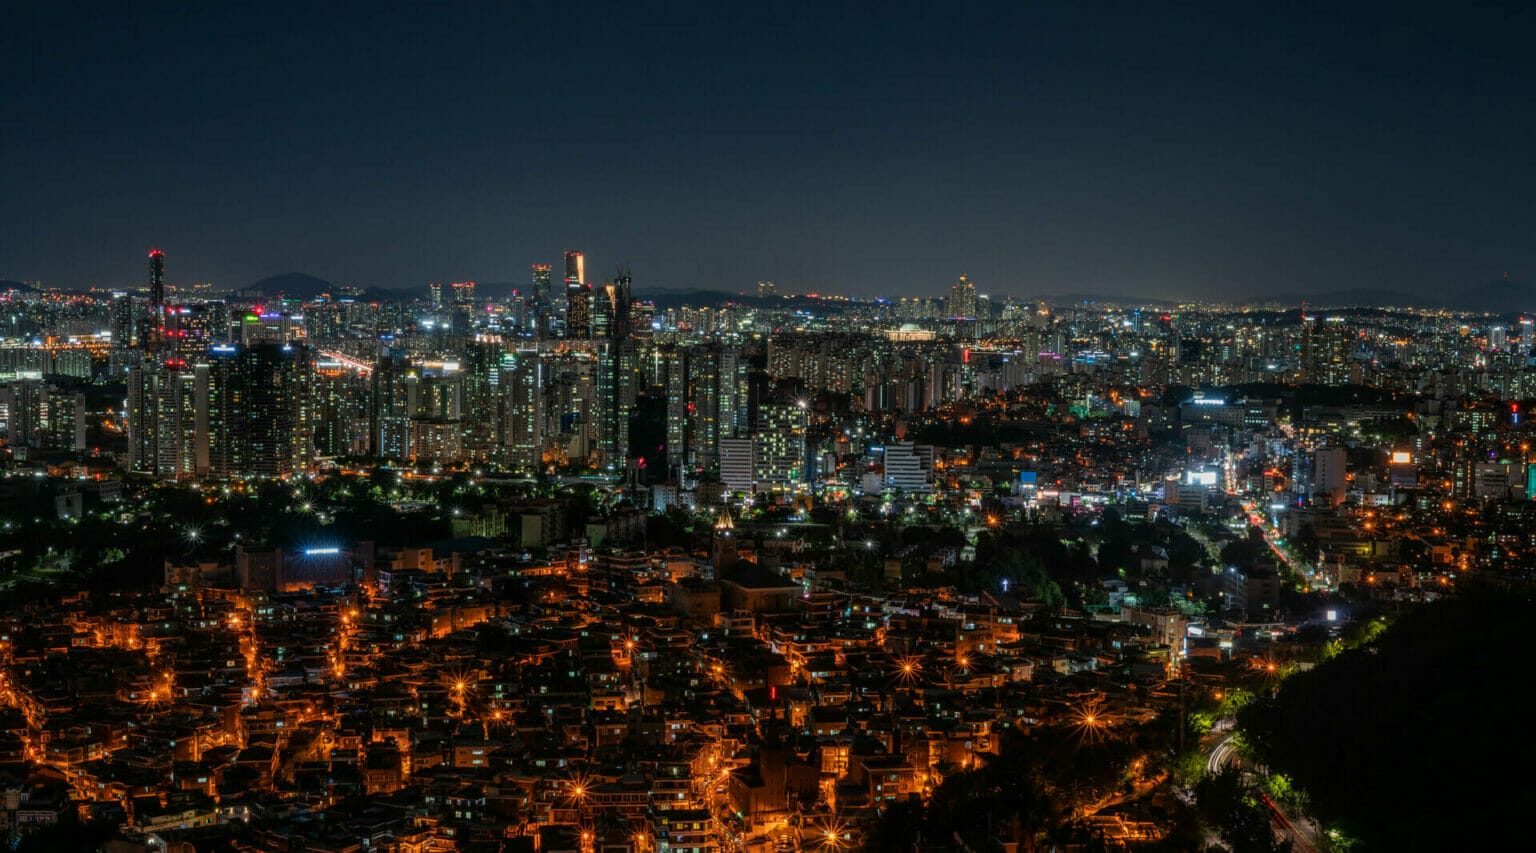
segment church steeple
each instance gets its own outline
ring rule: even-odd
[[[734,523],[728,507],[724,507],[713,527],[713,537],[712,560],[717,575],[736,563],[738,557]]]

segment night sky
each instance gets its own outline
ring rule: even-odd
[[[139,283],[149,246],[166,249],[171,280],[237,286],[295,269],[344,283],[408,288],[433,280],[526,281],[530,262],[556,263],[565,247],[584,249],[593,280],[627,260],[637,287],[742,289],[770,277],[787,290],[938,296],[962,272],[991,294],[1089,293],[1198,296],[1378,287],[1430,294],[1536,270],[1536,4],[1317,4],[1053,4],[1022,1],[1002,6],[879,3],[827,12],[810,5],[723,3],[711,11],[539,3],[561,18],[531,17],[505,3],[224,8],[194,3],[179,11],[123,5],[7,4],[0,26],[0,277],[67,287]]]

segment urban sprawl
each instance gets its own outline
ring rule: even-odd
[[[579,251],[512,284],[441,283],[406,292],[364,290],[288,275],[236,291],[170,283],[167,255],[155,250],[118,291],[9,290],[0,322],[0,737],[1,829],[12,843],[50,831],[130,850],[669,852],[1201,848],[1240,831],[1211,816],[1212,779],[1227,779],[1261,815],[1261,835],[1299,850],[1346,849],[1340,829],[1309,813],[1241,743],[1239,707],[1373,636],[1393,613],[1480,585],[1522,582],[1536,566],[1535,335],[1531,318],[1411,308],[988,298],[963,276],[932,298],[880,299],[797,293],[767,281],[731,294],[633,286],[628,268],[593,276]]]

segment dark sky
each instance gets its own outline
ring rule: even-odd
[[[178,11],[132,4],[9,4],[0,23],[0,277],[69,287],[139,282],[148,246],[166,249],[171,280],[236,286],[292,269],[339,281],[401,288],[436,280],[525,281],[530,262],[556,263],[565,247],[584,249],[594,280],[627,259],[638,288],[703,286],[735,290],[770,277],[787,289],[890,295],[940,294],[960,272],[994,295],[1077,292],[1190,296],[1380,287],[1430,294],[1536,269],[1536,4],[1402,3],[1015,3],[1003,5],[773,4],[657,7],[546,3],[541,18],[504,3],[386,5],[186,4]]]

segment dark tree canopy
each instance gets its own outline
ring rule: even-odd
[[[1258,757],[1273,770],[1287,774],[1308,793],[1318,815],[1373,850],[1442,849],[1503,849],[1514,822],[1536,802],[1531,766],[1536,752],[1524,727],[1528,713],[1521,684],[1536,657],[1529,642],[1530,596],[1479,590],[1408,613],[1373,641],[1287,680],[1273,701],[1254,703],[1240,717]]]

